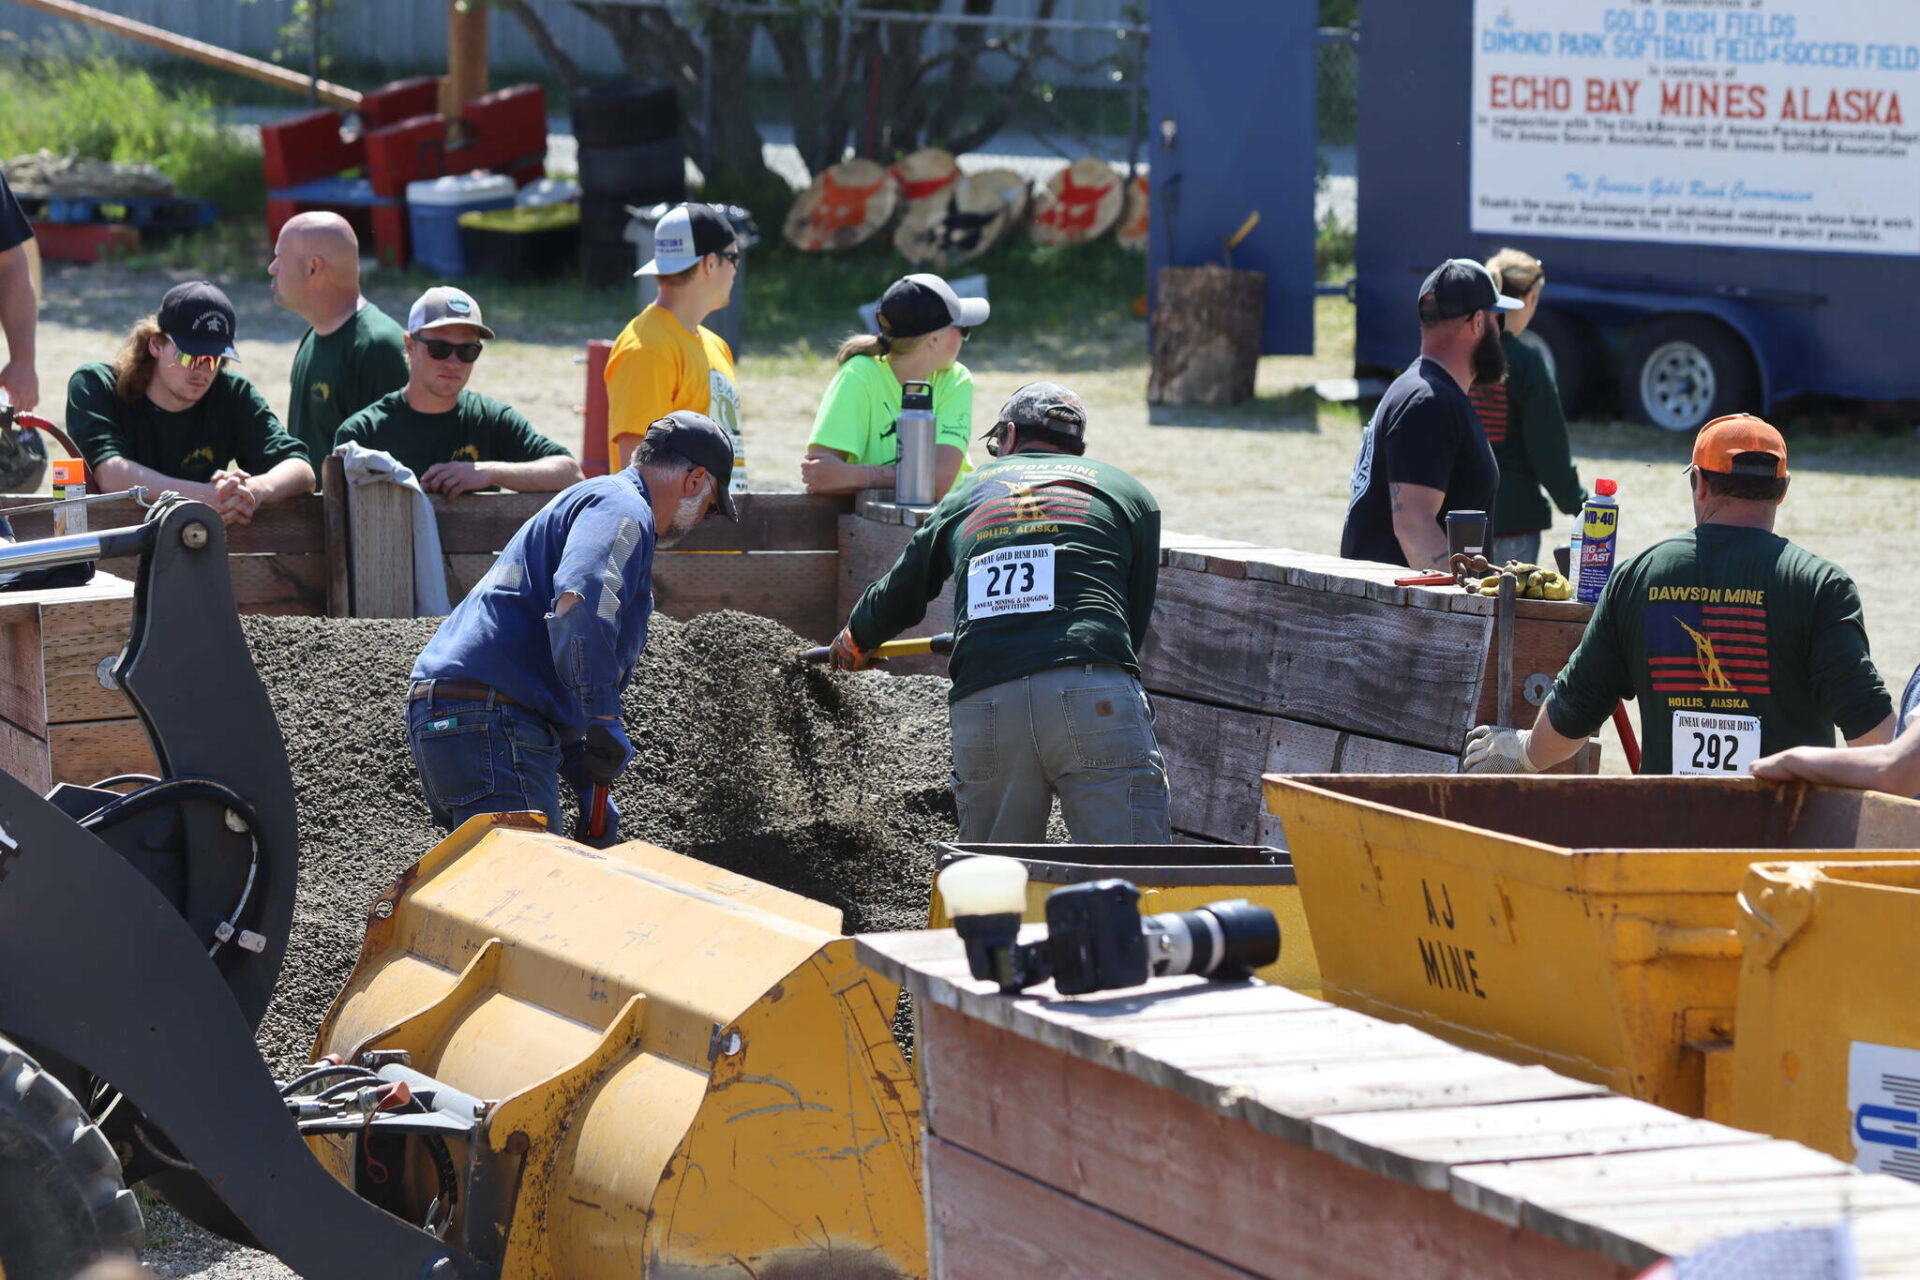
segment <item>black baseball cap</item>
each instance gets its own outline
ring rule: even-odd
[[[1444,261],[1426,277],[1417,300],[1421,320],[1445,320],[1466,317],[1477,311],[1516,311],[1524,309],[1525,303],[1502,294],[1493,276],[1483,264],[1471,259],[1457,258]]]
[[[1003,405],[994,425],[985,435],[990,436],[1004,422],[1015,426],[1051,430],[1076,438],[1084,438],[1086,415],[1084,404],[1076,394],[1059,383],[1045,380],[1022,385]]]
[[[967,328],[984,323],[990,315],[989,302],[983,298],[960,298],[942,277],[930,273],[916,273],[899,279],[886,290],[879,303],[876,320],[882,335],[894,338],[916,337],[952,326]]]
[[[218,356],[234,359],[239,358],[232,344],[236,331],[236,319],[233,306],[222,290],[207,280],[177,284],[164,295],[156,316],[160,330],[181,351],[192,356]]]
[[[729,519],[737,522],[739,516],[729,487],[735,458],[735,445],[729,434],[708,416],[689,410],[678,410],[650,423],[645,436],[648,445],[654,448],[663,447],[709,472],[714,478],[719,508]]]

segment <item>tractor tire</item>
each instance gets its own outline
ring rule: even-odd
[[[123,1184],[121,1164],[108,1142],[71,1092],[12,1042],[0,1036],[0,1273],[7,1280],[69,1280],[76,1272],[107,1253],[138,1256],[144,1233],[141,1214],[132,1192]]]
[[[1635,420],[1676,432],[1693,432],[1712,419],[1737,412],[1760,412],[1759,379],[1753,354],[1739,334],[1717,320],[1696,316],[1671,316],[1650,321],[1636,330],[1629,342],[1619,371],[1622,405]]]

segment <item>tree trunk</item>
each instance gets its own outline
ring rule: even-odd
[[[1262,273],[1208,265],[1197,267],[1166,267],[1160,271],[1152,327],[1153,354],[1147,399],[1152,404],[1233,405],[1252,398],[1264,310],[1265,279]]]

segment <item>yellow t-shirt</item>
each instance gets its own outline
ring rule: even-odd
[[[619,465],[618,439],[622,434],[643,435],[647,424],[675,410],[690,410],[708,415],[731,435],[736,450],[731,490],[737,494],[747,490],[741,406],[732,353],[725,341],[701,325],[691,334],[672,312],[651,303],[624,328],[609,354],[604,376],[608,395],[609,463]]]

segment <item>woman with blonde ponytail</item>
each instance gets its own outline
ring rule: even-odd
[[[970,328],[987,320],[990,308],[984,298],[959,299],[946,280],[923,272],[896,281],[882,297],[877,314],[878,334],[850,336],[838,349],[836,374],[819,406],[801,471],[806,490],[815,493],[846,493],[868,488],[893,489],[899,452],[897,425],[905,382],[931,383],[936,427],[935,497],[944,496],[970,467],[966,449],[971,436],[973,385],[969,371],[956,360]]]

